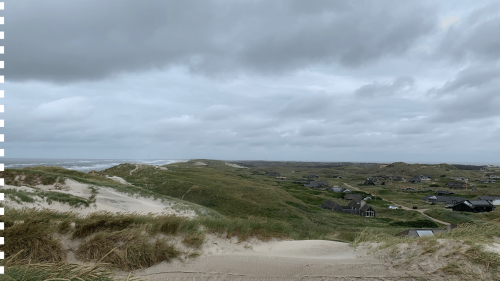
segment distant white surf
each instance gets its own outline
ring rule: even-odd
[[[21,168],[39,166],[57,166],[65,168],[84,172],[88,172],[92,170],[100,171],[120,164],[127,163],[157,165],[162,165],[180,162],[185,162],[189,160],[177,159],[46,159],[10,158],[1,159],[7,169],[12,168],[20,169]]]

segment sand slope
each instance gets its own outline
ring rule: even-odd
[[[74,211],[83,214],[99,211],[122,212],[134,212],[146,214],[149,213],[164,213],[175,214],[183,216],[192,217],[196,216],[194,211],[190,210],[176,210],[174,202],[164,202],[150,198],[135,196],[120,192],[108,187],[99,187],[93,186],[97,191],[95,204],[87,208],[83,207],[78,208],[74,208],[69,205],[58,202],[53,202],[50,204],[40,198],[34,203],[27,203],[19,204],[6,198],[5,204],[10,207],[19,208],[27,207],[28,208],[48,208],[63,212],[68,211]],[[38,185],[37,188],[47,191],[52,191],[69,194],[87,199],[92,195],[91,185],[80,183],[70,179],[66,179],[65,184],[61,186],[47,185]],[[6,185],[2,188],[20,190],[28,192],[33,192],[34,188],[23,186],[19,187],[15,186]]]
[[[134,273],[138,276],[157,281],[162,280],[400,280],[407,275],[400,271],[395,271],[382,261],[368,255],[365,248],[354,249],[346,243],[319,240],[262,242],[255,240],[239,243],[235,240],[217,238],[212,236],[208,240],[201,256],[197,258],[184,261],[176,261],[169,263],[163,263]]]

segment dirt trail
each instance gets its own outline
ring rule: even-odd
[[[130,171],[130,175],[133,175],[131,174],[139,169],[139,164],[136,164],[136,165],[135,169],[134,169]]]
[[[438,223],[445,225],[450,225],[450,223],[439,220],[429,216],[424,213],[427,209],[413,209],[391,201],[384,199],[381,200],[389,202],[397,206],[401,206],[403,210],[415,211],[420,213],[426,217]],[[346,183],[343,184],[347,186],[349,186],[348,187],[358,191],[365,192],[371,194],[372,196],[376,196],[375,195],[369,192],[361,190],[358,188],[350,185]]]

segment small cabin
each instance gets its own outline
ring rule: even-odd
[[[478,213],[483,212],[489,212],[494,210],[495,208],[491,202],[486,200],[467,200],[460,202],[452,206],[453,211],[461,211]]]

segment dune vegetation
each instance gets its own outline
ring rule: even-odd
[[[388,248],[403,244],[421,243],[436,246],[439,240],[453,240],[468,245],[461,256],[467,261],[484,266],[489,270],[498,268],[498,256],[482,250],[481,245],[494,242],[499,232],[499,209],[484,215],[446,211],[442,205],[432,205],[422,202],[421,197],[435,193],[424,188],[440,189],[451,176],[465,176],[475,179],[482,177],[477,172],[460,170],[448,164],[429,166],[395,163],[382,168],[378,165],[337,165],[279,162],[274,163],[238,162],[236,166],[213,160],[195,160],[162,166],[123,164],[98,172],[85,173],[56,167],[38,167],[19,169],[8,169],[0,174],[7,185],[31,187],[31,192],[7,188],[2,189],[7,199],[20,204],[29,203],[37,198],[69,205],[76,208],[85,208],[95,203],[96,187],[107,187],[125,194],[176,203],[175,208],[194,210],[196,217],[186,217],[164,213],[151,214],[96,212],[83,216],[75,212],[59,212],[52,210],[6,208],[4,237],[10,242],[0,247],[6,254],[7,259],[3,263],[11,264],[6,274],[14,280],[23,272],[28,276],[34,272],[62,280],[72,280],[70,274],[87,274],[86,280],[111,280],[110,268],[132,271],[175,259],[185,259],[200,256],[207,234],[236,239],[240,241],[256,238],[265,241],[272,239],[320,239],[347,242],[357,245],[367,242],[375,242]],[[365,201],[377,212],[375,219],[325,210],[319,207],[327,199],[347,206],[342,194],[305,187],[291,181],[303,179],[311,174],[319,175],[319,180],[329,181],[329,186],[349,187],[353,193],[373,197]],[[407,183],[389,182],[385,185],[367,186],[361,184],[367,176],[391,174],[404,175],[432,174],[434,181],[415,185],[417,190],[413,192],[400,191],[399,187]],[[395,237],[397,233],[409,228],[427,228],[444,227],[428,217],[463,226],[453,231],[423,238]],[[67,179],[91,185],[92,196],[84,198],[60,192],[41,190],[37,186],[46,185],[63,186]],[[498,187],[493,185],[476,191],[460,190],[455,196],[474,198],[479,195],[498,195]],[[94,263],[96,267],[67,267],[70,259]],[[265,171],[276,171],[289,178],[284,181],[266,176]],[[423,214],[414,210],[388,209],[390,205],[413,207],[426,210]],[[60,241],[70,241],[77,246],[69,253],[67,246]],[[120,177],[130,184],[120,183],[108,177]],[[430,253],[424,251],[414,254],[423,255]],[[26,267],[26,264],[39,264],[34,267]],[[342,174],[342,178],[331,177]],[[446,270],[454,272],[452,266]],[[68,275],[57,275],[64,271]]]

